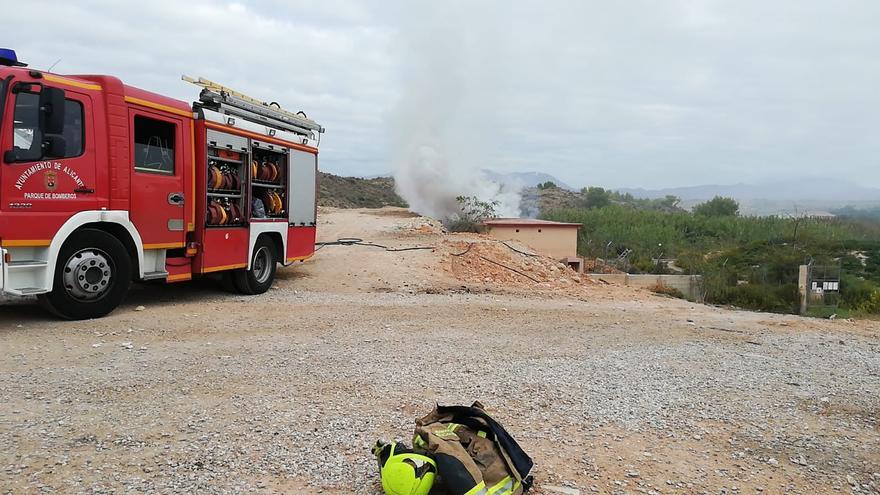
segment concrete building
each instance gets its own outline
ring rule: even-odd
[[[570,265],[579,272],[582,272],[583,260],[577,253],[577,233],[582,224],[557,222],[533,219],[513,218],[488,219],[484,223],[489,235],[500,240],[515,240],[532,248],[538,253],[561,261]]]

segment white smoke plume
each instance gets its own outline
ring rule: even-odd
[[[493,84],[494,76],[484,60],[487,54],[480,38],[487,29],[478,21],[450,17],[455,13],[440,6],[424,14],[417,23],[401,29],[397,45],[400,49],[399,66],[403,91],[390,117],[393,174],[398,192],[415,212],[441,219],[453,218],[460,212],[457,196],[471,196],[487,202],[499,202],[495,212],[500,216],[516,217],[520,215],[520,197],[518,188],[494,183],[481,172],[482,168],[491,167],[487,151],[500,146],[487,136],[498,136],[493,132],[480,133],[480,125],[493,121],[485,115],[493,112],[491,98],[486,96],[485,86]]]

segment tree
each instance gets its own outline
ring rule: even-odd
[[[679,197],[672,195],[667,195],[662,199],[658,200],[661,207],[665,209],[675,209],[680,201],[681,201]]]
[[[599,187],[591,187],[583,189],[583,193],[585,198],[585,206],[590,209],[597,208],[601,208],[611,204],[611,192]]]
[[[553,189],[557,189],[558,187],[554,182],[550,181],[546,181],[546,182],[537,184],[537,188],[542,190]]]
[[[460,211],[458,214],[446,219],[444,222],[449,230],[455,232],[481,232],[483,229],[482,221],[498,217],[496,211],[500,203],[497,201],[485,202],[476,197],[457,196],[456,200]]]
[[[727,197],[715,196],[713,199],[696,205],[693,209],[693,213],[697,215],[714,217],[735,216],[739,216],[739,205],[736,200]]]

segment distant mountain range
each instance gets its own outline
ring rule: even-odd
[[[488,178],[494,182],[506,185],[526,187],[534,187],[549,181],[564,189],[575,190],[574,188],[551,175],[541,172],[498,172],[484,168],[482,171]]]
[[[785,181],[770,181],[754,184],[716,184],[653,189],[641,188],[616,188],[619,193],[628,193],[638,198],[656,199],[671,195],[679,197],[683,208],[691,208],[696,204],[719,196],[732,197],[740,203],[742,213],[752,215],[824,215],[833,210],[849,206],[860,208],[872,208],[880,206],[880,188],[865,187],[845,180],[833,178],[803,178]],[[483,168],[483,173],[492,181],[514,187],[528,189],[549,181],[568,191],[579,190],[544,172],[499,172]],[[366,178],[371,179],[392,177],[390,173]]]
[[[499,172],[488,169],[482,169],[482,171],[489,180],[500,184],[525,188],[530,187],[534,187],[549,181],[564,189],[573,190],[576,189],[568,185],[551,175],[540,172]],[[382,174],[362,177],[365,179],[390,178],[394,175],[389,172]]]
[[[711,199],[716,196],[732,197],[740,203],[742,213],[752,215],[830,215],[829,211],[849,206],[860,208],[870,208],[880,206],[880,189],[862,186],[845,180],[830,178],[802,178],[792,180],[754,184],[704,185],[656,189],[634,188],[618,188],[618,192],[629,193],[638,198],[656,199],[671,195],[679,197],[683,208],[692,208],[695,204]],[[561,188],[573,191],[579,190],[546,173],[538,172],[522,172],[506,173],[484,170],[485,174],[494,181],[529,188],[551,180]]]
[[[805,178],[785,181],[756,184],[709,185],[668,188],[651,190],[640,188],[621,188],[617,190],[622,193],[629,193],[638,198],[654,199],[672,195],[682,198],[681,207],[689,208],[700,202],[719,196],[731,197],[739,201],[743,214],[758,215],[827,215],[831,210],[849,206],[868,208],[880,205],[880,189],[861,186],[844,180],[824,178]]]
[[[807,178],[787,181],[771,182],[760,184],[703,185],[657,189],[653,190],[640,188],[621,188],[617,190],[622,193],[629,193],[636,197],[653,199],[673,195],[677,196],[683,200],[707,200],[717,196],[731,197],[740,200],[810,201],[880,201],[880,189],[865,187],[842,180],[825,178]]]

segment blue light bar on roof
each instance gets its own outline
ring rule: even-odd
[[[0,65],[13,66],[18,66],[23,67],[27,65],[18,61],[17,56],[14,50],[5,48],[0,48]]]

